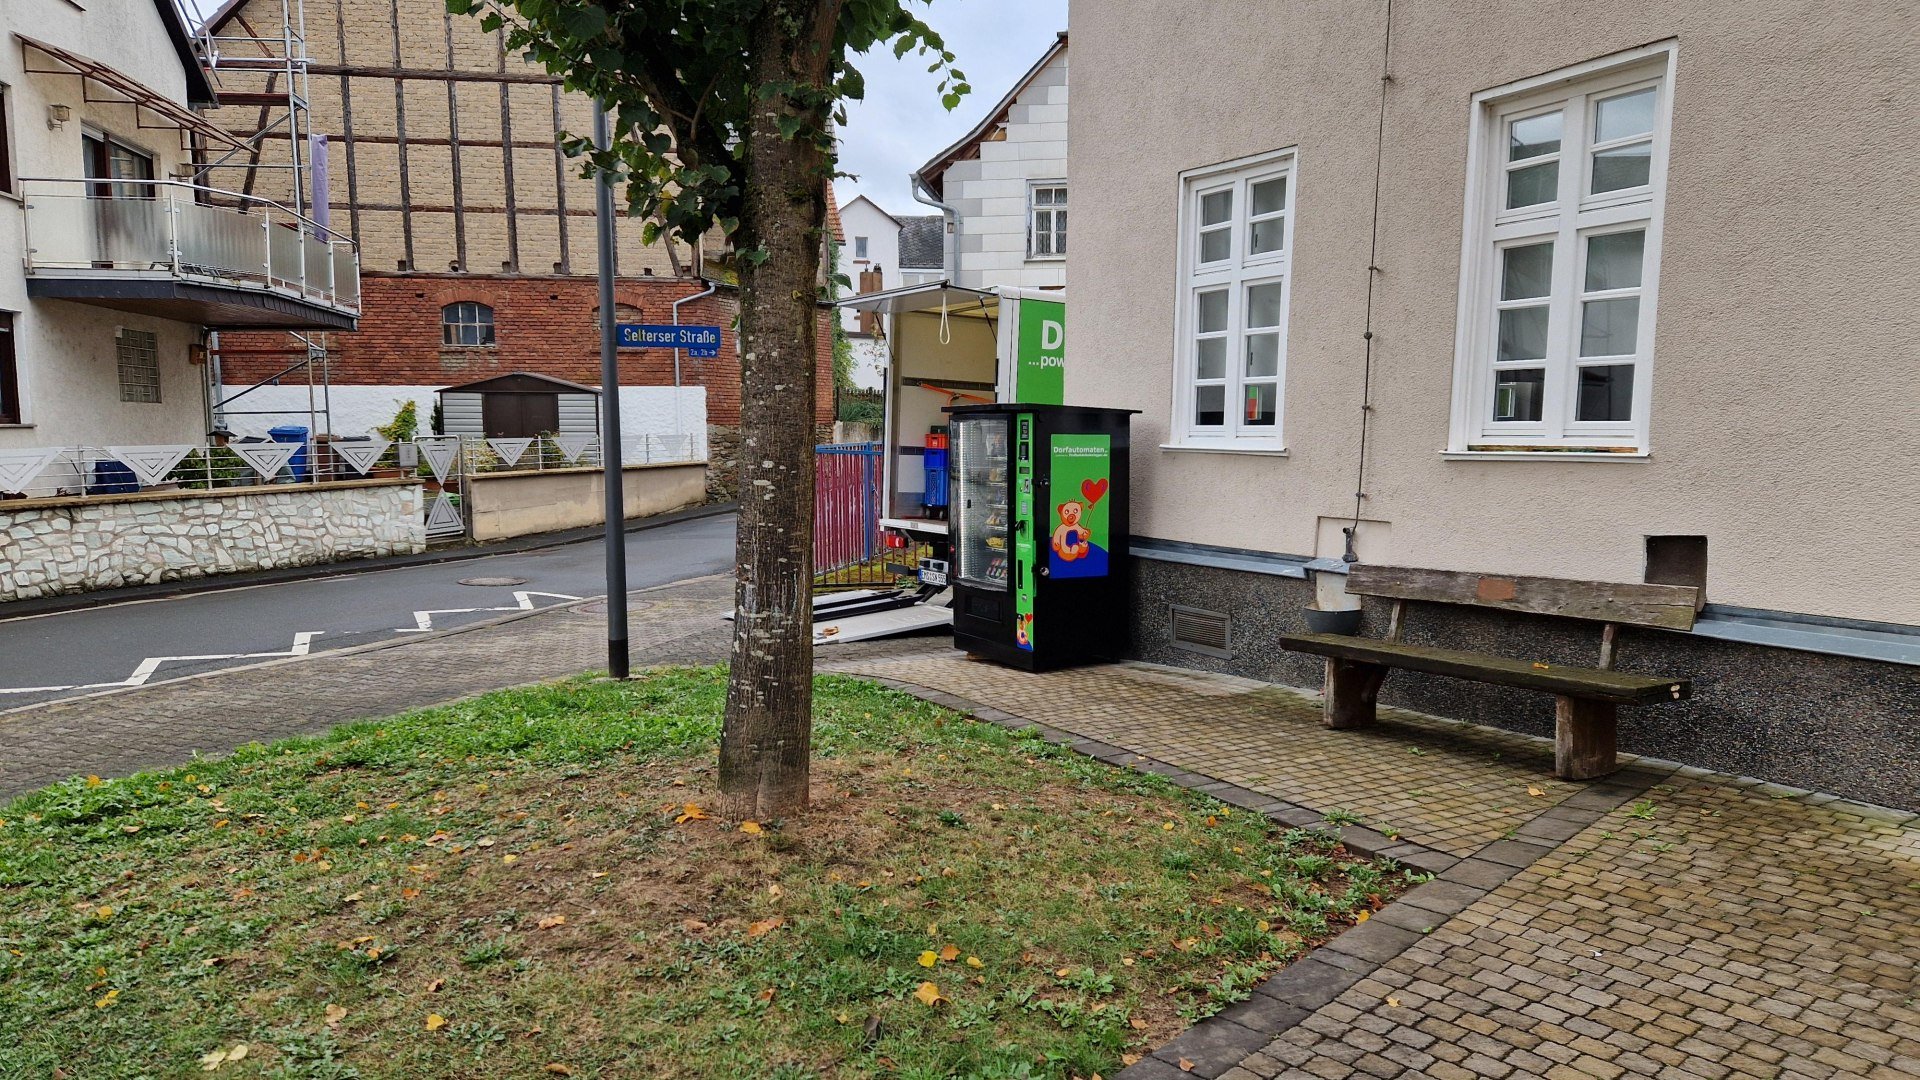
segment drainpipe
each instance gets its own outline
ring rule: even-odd
[[[951,283],[957,283],[957,250],[959,213],[956,208],[936,198],[921,173],[916,172],[910,175],[912,197],[918,202],[941,211],[945,217],[943,240],[943,266],[946,279]]]
[[[674,381],[675,394],[674,403],[675,433],[677,439],[682,435],[681,395],[682,380],[681,361],[681,350],[676,343],[673,353]],[[684,297],[671,303],[672,319],[674,327],[680,326],[680,308],[684,304],[711,296],[717,291],[717,284],[708,281],[707,287],[704,291]]]

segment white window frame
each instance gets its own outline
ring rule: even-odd
[[[856,261],[863,262],[869,261],[869,236],[854,236],[853,256]]]
[[[1056,250],[1045,253],[1038,252],[1038,214],[1048,211],[1050,222],[1058,220],[1052,216],[1054,212],[1064,213],[1067,209],[1068,185],[1064,179],[1029,181],[1027,189],[1027,260],[1032,261],[1062,261],[1067,257],[1065,249],[1068,233],[1064,227],[1057,228],[1050,226],[1047,233],[1056,240],[1052,245]],[[1042,189],[1056,189],[1059,193],[1058,201],[1043,207],[1036,203],[1036,193]]]
[[[1449,454],[1525,456],[1532,450],[1642,456],[1650,452],[1650,416],[1662,227],[1677,50],[1674,42],[1661,42],[1478,93],[1472,103]],[[1635,368],[1629,421],[1578,421],[1579,335],[1587,243],[1595,235],[1645,229],[1645,251],[1641,286],[1633,292],[1640,300],[1635,353],[1628,362]],[[1493,420],[1502,250],[1551,240],[1554,244],[1541,420],[1532,422]],[[1656,88],[1648,185],[1590,195],[1592,153],[1616,144],[1593,142],[1588,136],[1597,101],[1648,87]],[[1506,130],[1510,120],[1557,111],[1563,114],[1556,201],[1506,210]]]
[[[1173,414],[1168,448],[1253,453],[1283,453],[1293,254],[1298,182],[1297,147],[1290,147],[1182,172],[1179,178],[1179,216],[1173,364]],[[1222,288],[1228,290],[1226,377],[1207,383],[1225,387],[1224,423],[1220,425],[1199,425],[1194,419],[1197,390],[1198,295]],[[1263,328],[1248,328],[1245,298],[1252,287],[1278,283],[1282,289],[1278,327],[1277,373],[1270,377],[1246,376],[1246,339]],[[1254,218],[1248,196],[1251,185],[1279,178],[1287,180],[1284,210],[1259,217],[1259,221],[1285,214],[1280,250],[1256,255],[1247,254]],[[1201,198],[1222,191],[1233,192],[1229,253],[1225,260],[1199,264]],[[1270,382],[1274,385],[1274,425],[1246,425],[1240,413],[1247,385]]]

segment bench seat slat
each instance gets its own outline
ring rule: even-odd
[[[1280,643],[1284,649],[1324,656],[1620,704],[1643,705],[1690,697],[1689,680],[1562,665],[1536,666],[1536,662],[1472,652],[1330,634],[1283,635]]]

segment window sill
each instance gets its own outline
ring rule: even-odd
[[[1616,451],[1601,449],[1543,449],[1441,451],[1442,459],[1452,461],[1490,461],[1499,460],[1605,462],[1645,462],[1651,459],[1650,450]]]
[[[4,189],[0,189],[0,200],[5,200],[20,204],[24,206],[24,197],[19,193],[15,191]]]
[[[1277,445],[1251,445],[1247,446],[1169,443],[1159,445],[1159,449],[1170,452],[1241,455],[1275,457],[1286,457],[1290,454],[1286,447]]]
[[[1064,263],[1068,257],[1064,255],[1041,255],[1029,254],[1024,261],[1031,262],[1056,263]]]
[[[29,430],[37,427],[37,423],[29,422],[14,423],[4,422],[0,422],[0,430]]]

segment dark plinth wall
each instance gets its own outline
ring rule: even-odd
[[[1623,627],[1616,656],[1619,669],[1693,679],[1693,700],[1620,711],[1621,750],[1920,811],[1920,668]],[[1133,648],[1138,659],[1317,689],[1324,678],[1321,658],[1282,652],[1275,643],[1281,634],[1306,630],[1301,611],[1312,602],[1312,585],[1303,579],[1138,558],[1133,575]],[[1408,606],[1405,641],[1587,666],[1598,662],[1599,624],[1416,602]],[[1382,686],[1382,703],[1540,736],[1553,734],[1553,698],[1544,694],[1395,670]],[[1233,658],[1204,655],[1172,645],[1167,605],[1173,603],[1230,615]],[[1387,605],[1369,603],[1361,634],[1377,637],[1384,633]]]

